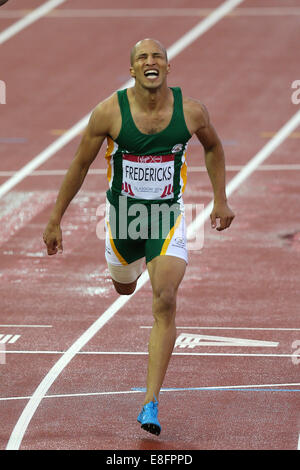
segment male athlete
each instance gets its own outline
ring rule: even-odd
[[[107,138],[108,181],[106,223],[106,258],[113,283],[117,292],[122,295],[128,295],[133,293],[142,270],[142,264],[145,257],[153,293],[153,310],[154,322],[150,336],[146,395],[138,421],[146,431],[159,435],[161,428],[158,418],[158,397],[174,346],[176,335],[175,319],[177,291],[186,269],[187,257],[184,212],[182,197],[186,181],[186,145],[194,133],[204,148],[206,165],[214,193],[214,204],[211,216],[211,226],[220,231],[228,228],[235,216],[227,204],[225,189],[225,162],[223,148],[214,128],[210,122],[207,110],[201,103],[193,99],[182,97],[180,88],[168,88],[167,77],[170,69],[165,48],[157,40],[143,39],[132,48],[130,74],[136,80],[133,87],[117,92],[96,106],[91,116],[74,159],[65,177],[43,236],[49,256],[62,250],[62,235],[60,225],[63,214],[83,183],[90,166],[96,157],[103,142]],[[129,231],[120,236],[120,231],[127,229],[134,217],[135,203],[148,210],[141,228],[144,232],[144,237],[130,236]],[[171,208],[167,234],[161,229],[162,217],[158,217],[156,223],[150,216],[150,211],[162,203]],[[157,225],[155,233],[151,235],[152,225]]]

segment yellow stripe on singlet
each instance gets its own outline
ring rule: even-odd
[[[187,179],[187,168],[186,157],[186,153],[185,151],[184,157],[184,161],[181,168],[180,175],[183,182],[183,185],[181,190],[181,194],[183,194],[185,190]]]
[[[111,159],[114,149],[114,141],[109,137],[107,137],[107,148],[105,156],[105,158],[107,161],[108,166],[107,171],[107,178],[109,183],[110,183],[112,174]]]

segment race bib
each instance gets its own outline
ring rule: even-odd
[[[173,183],[174,173],[174,155],[152,156],[138,156],[126,154],[123,154],[122,171],[123,169],[122,190],[122,194],[134,198],[151,200],[160,199],[170,199],[174,197]]]

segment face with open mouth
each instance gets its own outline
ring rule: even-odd
[[[152,88],[160,87],[164,82],[169,71],[169,65],[167,59],[166,52],[160,45],[160,44],[153,40],[143,40],[135,46],[132,57],[132,64],[130,70],[132,77],[145,88]]]
[[[149,80],[154,81],[158,79],[159,77],[159,69],[155,68],[150,68],[152,69],[148,69],[144,72],[144,76]]]

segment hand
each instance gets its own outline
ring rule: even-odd
[[[210,213],[211,222],[211,226],[212,228],[216,228],[216,230],[221,231],[229,227],[235,216],[234,212],[230,209],[226,202],[222,202],[224,203],[220,203],[216,204],[215,202],[211,215]],[[219,226],[217,226],[216,219],[220,219],[220,223]]]
[[[62,234],[61,229],[59,224],[56,224],[49,222],[43,234],[43,239],[47,247],[48,256],[49,255],[53,255],[57,253],[59,251],[61,254],[63,250],[62,241]]]

